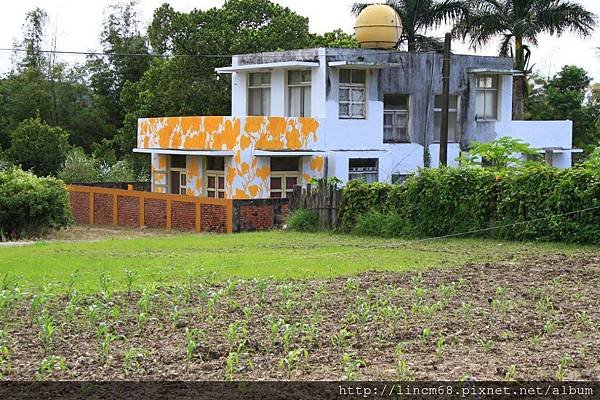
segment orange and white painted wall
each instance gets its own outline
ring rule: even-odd
[[[153,192],[169,192],[169,158],[174,155],[186,155],[186,194],[194,196],[206,196],[206,157],[224,157],[225,197],[233,199],[253,199],[270,197],[270,162],[272,157],[298,157],[300,161],[298,172],[299,182],[307,182],[311,179],[323,177],[325,169],[325,156],[313,149],[319,147],[319,120],[312,118],[258,117],[226,117],[208,116],[204,117],[173,117],[140,119],[138,123],[138,152],[152,153],[152,172]]]

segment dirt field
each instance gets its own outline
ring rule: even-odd
[[[471,377],[482,380],[600,379],[600,253],[568,256],[558,255],[524,261],[402,273],[366,273],[354,278],[304,282],[236,281],[219,285],[190,278],[189,284],[168,288],[147,289],[142,293],[111,293],[108,281],[99,295],[32,296],[12,289],[7,281],[1,298],[0,371],[3,379],[29,380],[34,379],[105,380],[146,379],[184,380],[265,379],[322,380],[344,379],[455,380]]]

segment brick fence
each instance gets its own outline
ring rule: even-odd
[[[75,222],[85,224],[109,225],[135,227],[146,227],[162,229],[174,229],[201,232],[218,232],[225,233],[274,229],[282,224],[288,212],[287,199],[233,200],[158,193],[88,186],[69,185],[71,211]]]

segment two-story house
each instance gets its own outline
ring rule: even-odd
[[[369,182],[392,182],[424,165],[437,166],[441,119],[442,55],[434,53],[409,53],[392,50],[320,48],[233,56],[231,66],[216,69],[217,73],[232,81],[232,116],[176,117],[139,119],[137,152],[152,154],[152,191],[234,199],[287,197],[295,185],[304,184],[313,178],[336,177],[344,182],[360,177]],[[521,139],[539,150],[555,167],[571,166],[572,141],[572,123],[568,121],[512,121],[512,84],[514,72],[511,58],[453,55],[451,61],[448,161],[455,166],[458,155],[473,141],[486,142],[505,136]]]

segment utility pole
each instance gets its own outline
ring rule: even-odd
[[[449,103],[450,81],[451,57],[451,41],[452,37],[451,33],[446,33],[445,38],[443,66],[442,74],[443,78],[442,104],[441,127],[440,135],[439,164],[440,167],[447,165],[448,159],[448,139],[449,117]]]

